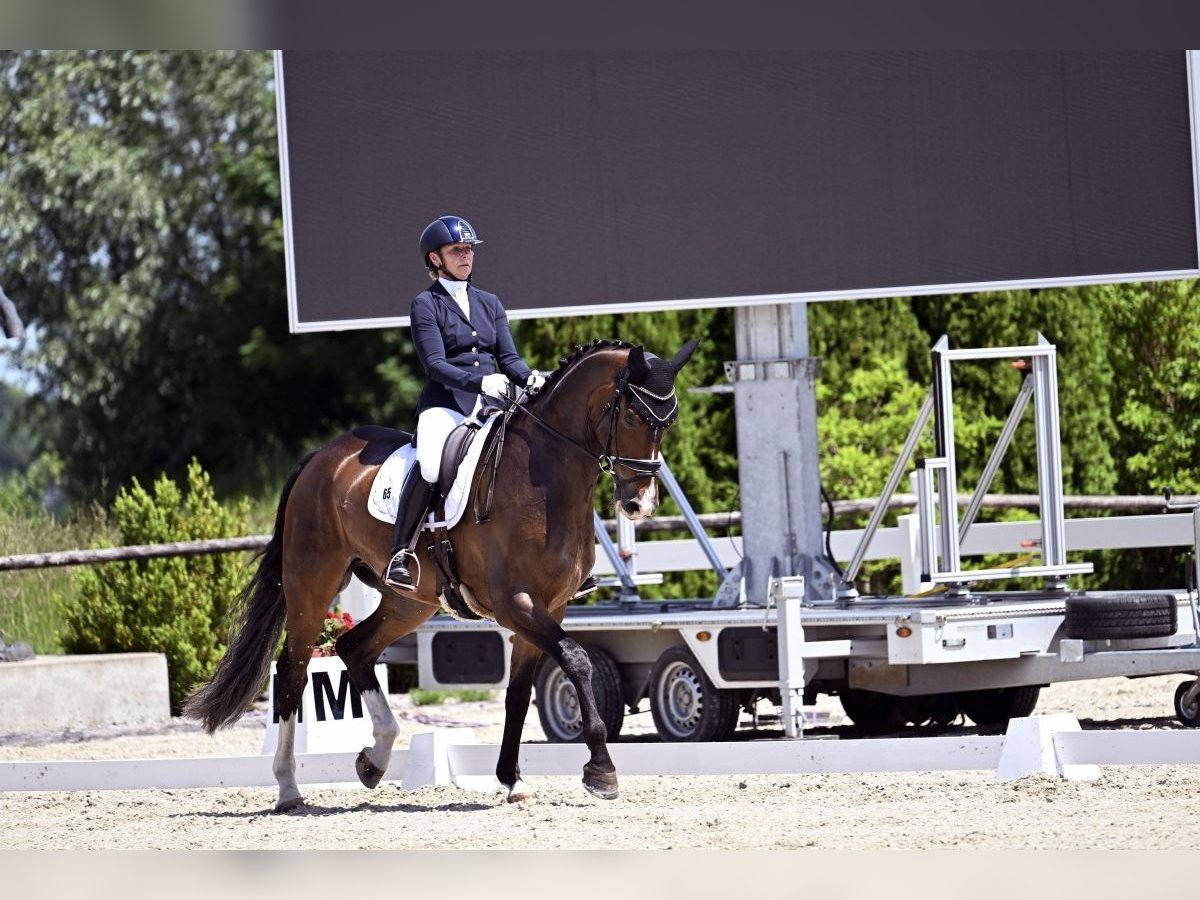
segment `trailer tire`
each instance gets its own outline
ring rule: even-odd
[[[575,689],[559,665],[547,656],[541,662],[535,675],[536,704],[540,723],[547,740],[554,743],[582,742],[582,718]],[[598,647],[585,645],[592,667],[591,684],[598,711],[607,731],[607,740],[615,741],[623,725],[625,708],[620,672],[612,656]]]
[[[839,698],[846,716],[857,726],[864,728],[889,730],[903,727],[906,721],[905,714],[900,710],[899,697],[868,690],[848,688],[840,691]]]
[[[1066,598],[1065,630],[1067,638],[1091,640],[1161,637],[1173,635],[1177,628],[1178,607],[1175,598],[1168,594],[1127,594],[1112,596],[1075,596]]]
[[[1200,697],[1194,697],[1190,703],[1184,703],[1184,697],[1187,692],[1196,685],[1196,680],[1182,682],[1176,689],[1174,697],[1174,704],[1177,717],[1184,726],[1193,728],[1200,727]]]
[[[737,691],[717,689],[690,650],[683,646],[676,645],[669,648],[657,659],[650,676],[649,685],[650,708],[658,735],[664,742],[707,742],[729,740],[736,729],[740,712],[740,699]]]
[[[1029,716],[1036,706],[1040,693],[1040,685],[981,690],[962,693],[958,695],[958,703],[960,710],[978,726],[989,726],[1006,725],[1010,719]]]

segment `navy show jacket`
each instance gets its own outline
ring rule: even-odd
[[[517,384],[524,385],[532,371],[517,352],[509,327],[506,313],[498,297],[468,284],[469,321],[465,318],[454,300],[440,283],[435,281],[430,288],[420,293],[413,301],[410,314],[411,333],[418,356],[429,378],[417,404],[417,414],[431,407],[446,407],[470,414],[481,391],[482,378],[499,370]]]

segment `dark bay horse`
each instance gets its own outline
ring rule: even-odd
[[[510,414],[488,517],[481,524],[468,514],[449,532],[468,605],[514,633],[504,729],[496,772],[512,803],[534,796],[517,768],[520,736],[528,710],[536,664],[544,652],[559,664],[577,691],[590,758],[583,770],[584,787],[604,800],[617,797],[617,779],[590,683],[591,665],[585,650],[561,628],[567,604],[594,563],[593,501],[601,470],[612,472],[616,510],[633,520],[652,515],[658,504],[659,443],[678,412],[673,380],[697,346],[691,340],[668,362],[622,342],[597,341],[564,359],[539,396],[523,400]],[[367,512],[368,493],[381,462],[410,436],[388,429],[367,426],[345,434],[301,461],[284,484],[272,536],[242,597],[241,622],[212,680],[191,694],[184,715],[200,720],[210,732],[236,721],[263,687],[282,632],[287,631],[278,659],[276,691],[279,737],[273,768],[279,785],[278,811],[303,803],[295,778],[294,740],[297,715],[313,645],[332,600],[354,574],[383,593],[378,609],[339,639],[335,648],[372,717],[374,744],[361,751],[355,766],[362,784],[373,789],[386,773],[398,726],[373,671],[382,649],[415,630],[439,608],[436,564],[420,541],[417,589],[412,594],[390,591],[377,575],[386,567],[392,527]],[[472,485],[470,503],[489,488],[482,464]]]

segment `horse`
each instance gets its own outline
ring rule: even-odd
[[[530,802],[536,794],[521,778],[517,759],[537,664],[545,653],[559,664],[577,692],[589,759],[583,769],[583,787],[602,800],[618,797],[618,781],[591,686],[591,664],[584,648],[561,627],[566,607],[594,565],[594,497],[602,471],[612,475],[614,504],[619,513],[634,521],[652,515],[658,504],[659,446],[678,413],[674,379],[698,345],[691,339],[668,362],[626,342],[597,340],[562,359],[537,396],[514,399],[490,434],[493,441],[469,489],[476,516],[465,515],[449,532],[464,600],[471,609],[514,633],[504,725],[496,772],[510,802]],[[402,593],[389,588],[379,575],[387,566],[392,527],[368,514],[368,495],[380,464],[412,437],[408,433],[380,426],[364,426],[345,433],[299,461],[282,488],[271,537],[235,607],[231,640],[210,681],[190,693],[183,715],[200,721],[209,733],[235,722],[264,687],[273,654],[278,650],[275,692],[279,734],[273,769],[280,790],[275,810],[286,811],[304,803],[295,779],[294,733],[312,647],[331,603],[353,575],[382,593],[377,610],[339,637],[334,647],[371,716],[373,744],[359,752],[354,766],[362,784],[373,789],[386,773],[398,727],[373,670],[381,651],[431,618],[445,600],[445,580],[428,547],[419,546],[415,591]]]

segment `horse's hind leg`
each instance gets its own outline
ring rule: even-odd
[[[339,638],[335,650],[345,663],[352,683],[361,695],[372,720],[374,744],[360,751],[355,764],[360,781],[368,788],[375,788],[386,773],[399,727],[388,703],[386,694],[379,684],[374,669],[377,659],[384,649],[396,640],[412,632],[436,611],[436,607],[419,603],[413,599],[385,592],[377,609],[369,616]]]
[[[582,719],[582,736],[592,755],[583,771],[583,782],[586,789],[601,799],[615,799],[618,795],[616,771],[607,748],[607,730],[599,714],[591,684],[591,663],[586,650],[563,630],[559,622],[543,607],[535,603],[528,593],[520,592],[512,595],[511,602],[495,610],[497,621],[539,648],[556,660],[575,688],[579,700]],[[525,710],[516,710],[514,706],[506,704],[506,722],[499,760],[511,760],[512,768],[503,772],[498,765],[497,774],[503,783],[506,777],[517,776],[516,761],[520,740],[521,726],[511,724],[518,715],[523,724],[528,704],[528,688],[524,688]],[[510,791],[516,785],[509,782]]]
[[[303,691],[307,681],[308,657],[311,653],[311,637],[304,656],[297,657],[290,635],[278,659],[275,687],[275,708],[272,714],[278,717],[278,733],[277,746],[273,762],[273,771],[279,787],[279,794],[275,810],[279,813],[297,807],[304,801],[295,779],[296,768],[294,748],[296,727]]]
[[[285,585],[289,603],[286,627],[286,639],[278,660],[275,687],[275,708],[272,713],[279,721],[278,742],[272,768],[279,786],[279,797],[275,808],[278,813],[300,806],[303,800],[295,778],[295,733],[304,691],[308,681],[307,672],[313,644],[323,624],[325,612],[334,595],[330,593],[322,595],[300,590],[295,582]],[[326,579],[331,591],[338,584],[338,579]]]

